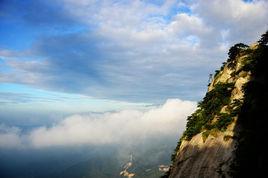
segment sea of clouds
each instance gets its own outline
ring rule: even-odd
[[[31,130],[25,133],[20,128],[4,125],[0,125],[0,148],[43,148],[57,146],[67,146],[86,145],[121,144],[132,142],[146,141],[151,138],[160,137],[167,137],[181,134],[185,127],[187,116],[191,114],[196,108],[196,103],[191,101],[185,101],[177,99],[169,99],[162,105],[148,109],[149,110],[125,110],[114,112],[83,114],[72,115],[60,121],[55,123],[51,126],[43,126],[31,129]]]

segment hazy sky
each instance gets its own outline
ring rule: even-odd
[[[72,140],[62,140],[59,136],[67,134],[79,137],[82,143],[91,143],[88,131],[98,138],[99,130],[103,135],[113,133],[120,138],[121,132],[117,132],[124,120],[143,129],[149,130],[145,115],[160,107],[161,119],[155,114],[150,115],[149,123],[158,125],[152,133],[161,128],[158,122],[163,119],[172,133],[178,124],[183,129],[186,117],[194,110],[196,101],[200,100],[206,91],[209,74],[214,72],[225,61],[229,47],[234,44],[240,42],[249,44],[256,41],[268,28],[268,0],[245,1],[241,0],[166,0],[19,0],[0,0],[0,146],[7,145],[19,145],[23,142],[30,142],[34,145],[69,144]],[[32,126],[30,123],[39,127],[30,130],[27,134],[23,133],[18,125]],[[130,134],[141,132],[126,123],[126,127]],[[56,138],[47,144],[45,140],[55,134]],[[65,113],[60,117],[54,113]],[[69,115],[89,113],[89,115]],[[113,114],[119,115],[116,121]],[[91,114],[98,112],[98,116]],[[12,143],[5,143],[6,139]],[[96,117],[101,119],[95,122]],[[175,111],[169,115],[170,110]]]

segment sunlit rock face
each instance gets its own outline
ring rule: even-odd
[[[229,167],[232,161],[233,150],[235,149],[235,143],[233,139],[233,134],[234,134],[233,130],[235,124],[231,124],[226,131],[227,132],[222,133],[222,132],[211,134],[205,139],[202,137],[202,133],[196,135],[189,141],[183,141],[180,147],[180,151],[178,153],[174,168],[170,177],[178,178],[185,177],[220,177],[224,176],[229,178],[228,171]]]

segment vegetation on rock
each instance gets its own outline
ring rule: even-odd
[[[265,163],[264,154],[261,144],[265,139],[265,124],[268,95],[268,87],[267,83],[268,79],[267,61],[268,51],[268,31],[264,34],[263,34],[257,45],[250,47],[244,44],[239,43],[231,47],[228,54],[229,56],[226,63],[224,63],[220,70],[215,70],[214,80],[210,85],[210,90],[205,96],[202,101],[198,103],[198,109],[190,116],[187,119],[186,129],[179,141],[172,155],[173,166],[170,171],[172,172],[176,158],[182,142],[191,140],[193,136],[201,133],[204,144],[210,135],[217,137],[217,133],[225,131],[235,118],[237,119],[235,126],[235,135],[229,135],[228,131],[222,140],[227,141],[234,138],[237,142],[237,147],[235,151],[235,160],[229,170],[234,177],[246,177],[252,174],[253,175],[264,175],[265,171],[264,167]],[[249,81],[241,88],[239,90],[244,93],[244,98],[234,99],[231,92],[237,93],[234,82],[241,78],[245,78],[248,74],[250,77]],[[230,75],[230,78],[223,83],[218,80],[223,75]],[[229,68],[230,74],[224,74],[225,68]],[[163,177],[169,177],[170,172],[167,172]]]
[[[188,117],[187,121],[186,129],[182,137],[189,141],[193,136],[199,133],[204,129],[209,130],[216,128],[220,130],[222,130],[226,129],[226,125],[230,123],[231,119],[230,115],[226,113],[220,113],[221,108],[224,106],[229,104],[230,100],[231,92],[234,87],[234,83],[219,83],[215,85],[214,89],[208,92],[204,98],[203,101],[198,104],[198,108],[196,112],[195,112],[190,116]],[[219,116],[220,119],[216,122],[212,122],[215,116]]]

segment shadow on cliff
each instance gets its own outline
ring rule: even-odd
[[[268,77],[268,67],[267,63],[268,57],[268,45],[263,45],[258,48],[254,53],[254,61],[255,61],[251,67],[252,75],[252,79],[244,88],[245,96],[243,105],[240,112],[235,130],[235,135],[238,140],[237,148],[235,154],[235,160],[231,166],[232,170],[232,177],[268,177],[266,168],[267,164],[267,160],[265,159],[267,155],[267,147],[264,146],[267,139],[267,126],[266,122],[268,118],[268,89],[267,85]]]

